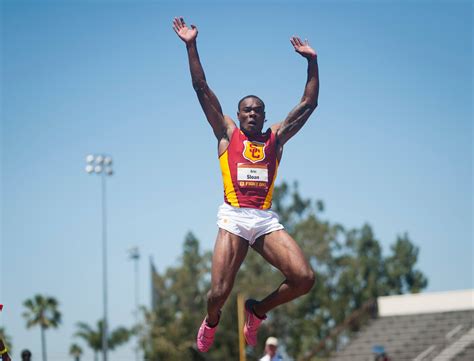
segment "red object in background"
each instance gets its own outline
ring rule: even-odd
[[[0,310],[1,312],[3,308],[3,304],[0,304]]]

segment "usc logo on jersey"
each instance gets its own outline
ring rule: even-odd
[[[265,143],[257,142],[253,141],[253,142],[245,140],[244,143],[243,157],[253,163],[255,163],[265,159]]]

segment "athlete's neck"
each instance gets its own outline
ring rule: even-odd
[[[263,130],[252,132],[250,132],[242,128],[239,129],[248,137],[246,138],[252,138],[262,136],[260,135],[265,134],[261,131]]]

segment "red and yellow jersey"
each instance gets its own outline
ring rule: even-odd
[[[278,168],[277,152],[275,134],[269,129],[264,133],[254,138],[250,139],[239,129],[236,127],[232,134],[229,145],[225,152],[219,157],[224,186],[224,199],[226,203],[232,206],[242,208],[269,209],[271,206],[273,190]]]

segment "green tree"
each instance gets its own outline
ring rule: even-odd
[[[98,326],[98,330],[95,330],[91,327],[85,323],[81,322],[77,323],[78,330],[75,334],[75,336],[82,339],[92,350],[94,354],[94,360],[97,361],[98,359],[98,353],[101,349],[102,337],[102,321],[99,321]]]
[[[210,262],[210,253],[201,254],[198,240],[192,233],[188,233],[185,237],[182,256],[179,261],[179,266],[168,268],[163,275],[156,274],[154,278],[155,288],[158,293],[154,311],[148,311],[143,308],[144,322],[139,332],[140,342],[144,350],[146,360],[152,361],[159,360],[179,361],[184,359],[189,360],[202,360],[202,356],[194,349],[194,337],[204,314],[209,279],[208,275]]]
[[[75,361],[80,361],[80,357],[82,356],[83,352],[82,348],[78,345],[76,343],[72,343],[69,350],[69,354],[73,357]]]
[[[43,296],[38,294],[31,299],[27,299],[23,304],[26,310],[23,315],[27,322],[27,328],[30,328],[34,326],[39,326],[41,331],[42,357],[43,361],[47,361],[46,342],[46,338],[45,334],[47,329],[52,328],[57,328],[61,321],[61,314],[58,308],[59,304],[55,298],[47,296]]]
[[[98,354],[102,349],[102,336],[104,324],[102,319],[97,322],[97,329],[93,329],[92,327],[87,324],[82,322],[78,322],[77,325],[78,330],[75,334],[75,336],[82,339],[92,350],[94,354],[94,360],[97,361],[98,359]],[[123,327],[119,327],[114,330],[110,330],[108,337],[108,349],[113,350],[128,341],[131,335],[131,331]]]
[[[396,243],[391,246],[392,255],[386,259],[387,280],[389,287],[388,294],[400,294],[408,292],[416,293],[419,292],[427,286],[428,281],[421,271],[414,268],[418,258],[419,249],[411,243],[407,233],[402,236],[397,237]]]

